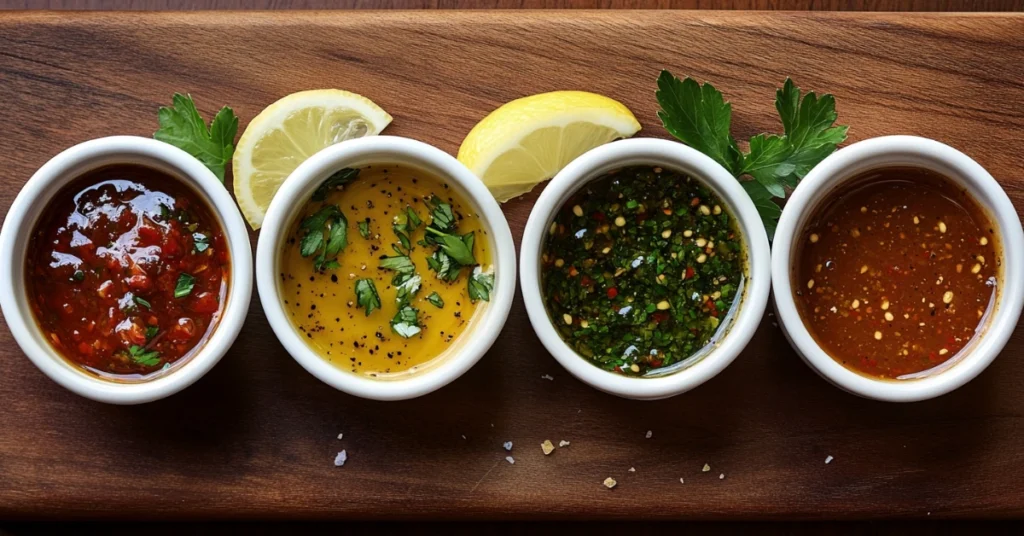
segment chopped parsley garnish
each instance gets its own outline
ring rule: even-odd
[[[318,202],[325,201],[329,192],[335,190],[356,179],[359,174],[359,169],[343,168],[330,176],[315,190],[311,197],[311,201]]]
[[[193,235],[193,239],[194,249],[196,253],[202,253],[208,249],[210,245],[209,242],[209,237],[203,233],[195,232]]]
[[[152,309],[150,302],[143,298],[138,296],[134,296],[133,298],[134,302],[146,308],[147,309]]]
[[[430,294],[426,299],[433,305],[439,308],[444,308],[444,302],[441,296],[435,291]]]
[[[455,226],[455,217],[451,205],[442,201],[439,197],[435,196],[428,201],[432,207],[431,212],[432,221],[431,225],[441,232],[450,232],[454,230]]]
[[[435,243],[453,260],[461,265],[468,266],[477,264],[473,254],[474,234],[472,232],[462,236],[453,235],[442,232],[433,227],[427,227],[428,237]]]
[[[410,232],[416,229],[421,225],[422,221],[411,207],[407,207],[406,211],[407,215],[407,221],[408,229]]]
[[[427,258],[428,267],[436,273],[438,279],[450,282],[455,281],[458,277],[462,267],[451,259],[442,249],[437,249],[432,256]]]
[[[489,301],[490,292],[493,288],[493,284],[494,278],[493,274],[483,273],[477,268],[468,279],[468,294],[471,301],[475,302],[479,300]]]
[[[76,281],[83,281],[85,278],[85,272],[81,270],[74,270],[76,271],[72,274],[72,278]]]
[[[173,97],[171,107],[161,107],[158,112],[159,129],[153,134],[154,138],[182,149],[199,160],[223,182],[227,164],[231,161],[234,150],[234,140],[238,126],[238,119],[230,108],[225,106],[218,112],[208,127],[198,111],[190,95],[184,95],[176,93]]]
[[[392,270],[399,273],[411,273],[415,271],[415,266],[408,255],[395,255],[397,256],[383,257],[380,260],[379,266],[383,269]]]
[[[784,135],[759,134],[750,139],[748,152],[743,154],[730,132],[732,107],[710,83],[701,84],[690,78],[680,80],[666,70],[659,76],[656,96],[661,108],[658,114],[667,130],[679,140],[713,158],[737,178],[750,177],[741,183],[758,209],[771,239],[782,211],[774,200],[785,198],[787,188],[792,189],[813,167],[830,154],[846,139],[847,126],[836,125],[835,98],[829,93],[819,97],[812,91],[801,97],[801,92],[788,77],[782,88],[777,90],[775,104],[783,125]]]
[[[408,304],[419,290],[422,282],[420,275],[402,274],[400,283],[396,285],[397,292],[396,297],[396,301],[400,304]]]
[[[339,267],[337,257],[347,244],[347,220],[337,205],[327,205],[303,220],[299,227],[305,232],[300,243],[300,254],[304,257],[314,256],[314,270],[318,272]]]
[[[152,350],[146,350],[142,347],[137,345],[133,345],[128,349],[129,357],[137,364],[147,367],[151,367],[159,364],[160,360],[158,351]]]
[[[147,341],[153,339],[159,332],[159,328],[156,326],[147,326],[145,334]]]
[[[195,278],[191,275],[184,272],[180,274],[175,286],[174,297],[177,298],[182,298],[188,296],[193,290],[195,283]]]
[[[361,279],[356,281],[355,286],[355,291],[357,298],[357,305],[364,308],[367,317],[375,310],[381,308],[381,301],[374,282],[372,279]]]
[[[404,338],[409,338],[421,333],[421,328],[418,321],[418,310],[408,305],[404,305],[398,311],[390,323],[393,331],[400,336]]]
[[[369,225],[370,221],[368,217],[367,219],[357,222],[359,233],[364,239],[368,239],[370,235],[370,229]]]

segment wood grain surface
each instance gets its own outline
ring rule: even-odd
[[[233,349],[208,376],[177,396],[140,407],[115,407],[79,399],[44,377],[19,351],[5,325],[0,332],[0,517],[52,518],[517,518],[763,519],[1001,517],[1024,514],[1024,393],[1024,334],[1019,328],[1000,358],[980,377],[953,394],[925,403],[895,405],[857,399],[825,383],[795,356],[769,314],[748,349],[722,374],[689,394],[658,402],[625,401],[597,392],[570,377],[538,343],[519,297],[493,350],[468,374],[440,391],[414,401],[387,403],[360,400],[332,390],[301,369],[274,339],[255,295],[246,325]],[[660,68],[714,82],[733,103],[737,138],[779,128],[772,103],[774,88],[790,75],[805,89],[833,92],[852,141],[885,134],[916,134],[944,141],[970,154],[999,180],[1019,209],[1024,203],[1019,137],[1024,128],[1024,15],[857,15],[606,12],[379,13],[6,15],[0,19],[0,217],[28,177],[52,155],[77,142],[109,134],[152,134],[158,109],[176,91],[191,91],[205,116],[228,103],[245,122],[274,100],[295,90],[338,86],[370,97],[395,116],[388,133],[422,139],[453,153],[471,127],[491,109],[518,96],[557,89],[588,89],[620,99],[637,114],[645,136],[667,137],[656,118],[655,80]],[[536,195],[503,206],[517,241]],[[547,458],[538,445],[545,439],[572,441]],[[331,462],[341,448],[350,454],[345,468]],[[514,466],[505,461],[504,441],[513,441]],[[610,475],[620,482],[612,492],[600,485]]]
[[[0,0],[0,9],[120,10],[157,10],[256,9],[278,10],[285,9],[573,9],[704,9],[753,10],[873,11],[1024,11],[1024,0]]]

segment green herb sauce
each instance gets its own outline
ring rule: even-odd
[[[736,299],[747,269],[742,239],[726,206],[700,181],[675,172],[649,167],[630,167],[590,182],[561,208],[548,231],[543,251],[542,290],[548,311],[564,342],[600,368],[640,377],[684,360],[708,344]]]

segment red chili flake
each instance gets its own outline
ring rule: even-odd
[[[660,323],[668,320],[669,316],[667,312],[663,311],[659,311],[652,314],[652,318],[656,323]]]
[[[691,201],[690,205],[694,207],[698,206],[699,205],[701,201],[699,197],[694,197]]]
[[[636,223],[643,223],[647,218],[648,220],[649,215],[647,212],[641,212],[636,214],[635,219]]]
[[[569,273],[570,277],[575,277],[579,273],[577,269],[573,266],[571,266],[569,270]]]
[[[593,281],[589,276],[585,275],[583,275],[581,279],[581,282],[582,286],[590,286],[593,282]]]
[[[659,359],[655,359],[650,362],[651,367],[657,368],[662,366],[663,362],[663,361]]]
[[[688,279],[693,277],[695,273],[694,269],[692,267],[688,266],[685,271],[684,279]]]
[[[609,299],[613,299],[618,295],[618,291],[616,287],[610,287],[607,291],[607,296]]]
[[[598,221],[602,222],[606,220],[606,218],[605,214],[599,211],[595,211],[591,214],[591,218],[597,221]]]

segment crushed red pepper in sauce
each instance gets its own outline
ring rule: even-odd
[[[136,165],[113,165],[86,173],[58,192],[33,231],[26,261],[26,283],[31,306],[37,321],[51,345],[67,359],[89,371],[111,379],[135,379],[168,367],[199,348],[216,326],[226,296],[229,271],[228,247],[219,224],[197,194],[174,178],[156,170]]]
[[[855,178],[814,215],[802,234],[794,286],[801,315],[811,334],[828,354],[848,368],[869,376],[893,379],[933,369],[953,357],[972,339],[993,299],[1001,262],[995,229],[976,202],[964,190],[937,173],[919,168],[884,168]]]

